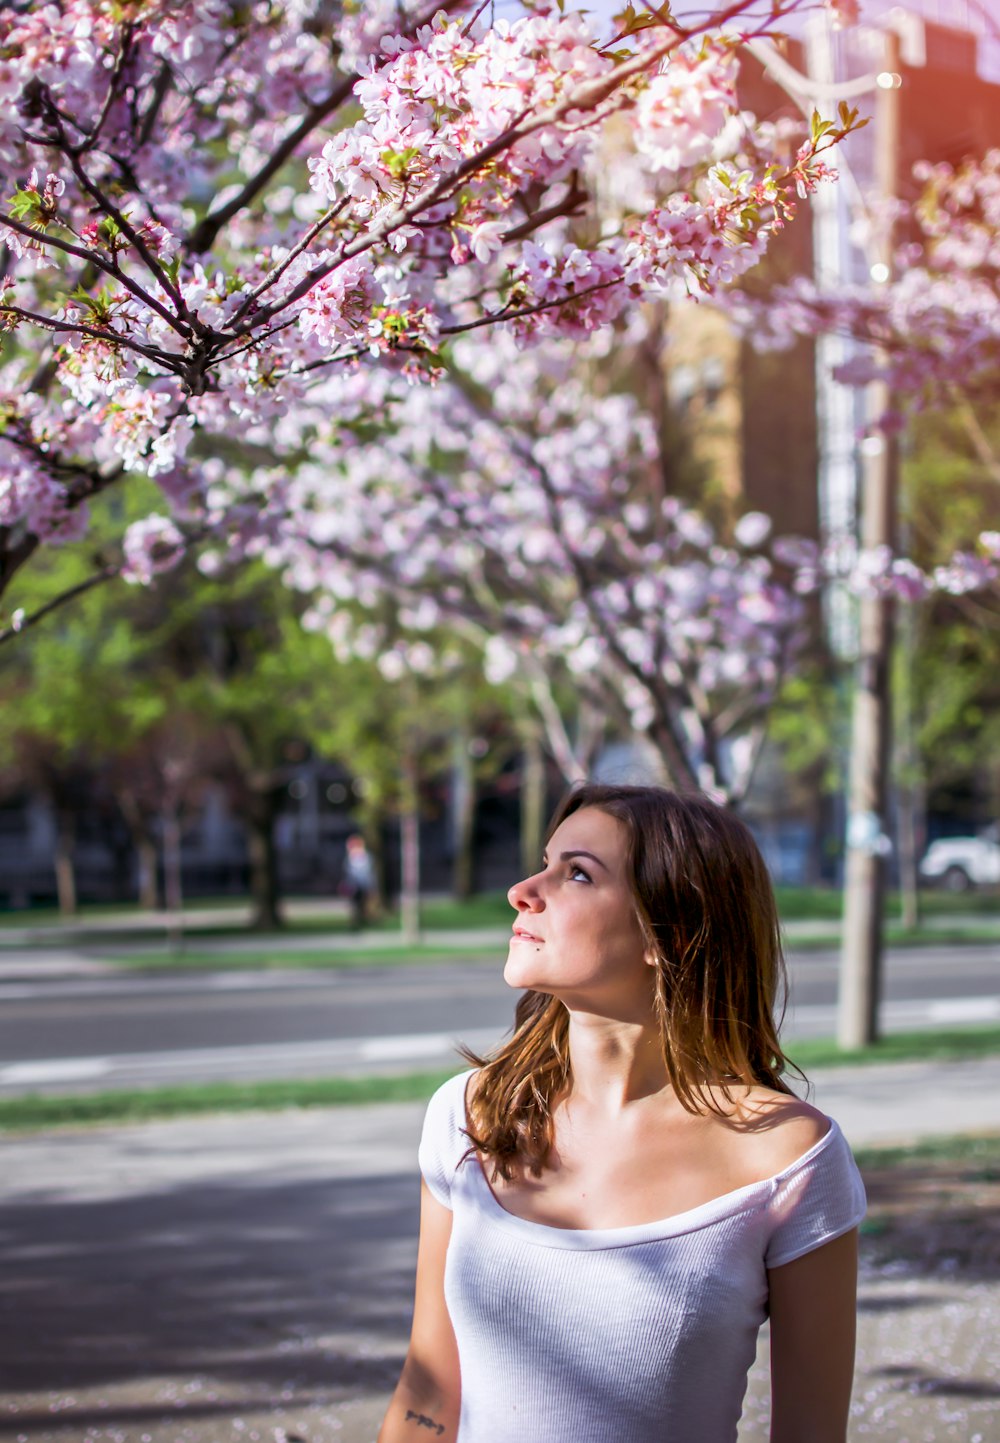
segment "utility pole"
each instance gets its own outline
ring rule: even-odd
[[[859,603],[858,642],[848,789],[847,848],[838,1027],[838,1040],[842,1048],[859,1048],[877,1039],[884,942],[884,901],[890,845],[886,818],[891,725],[890,680],[894,625],[894,601],[889,595],[864,596]],[[864,550],[886,547],[896,554],[899,451],[896,434],[879,429],[880,418],[893,408],[889,385],[879,380],[870,385],[867,397],[868,433],[861,444],[862,462],[859,538]],[[893,260],[892,204],[897,194],[900,145],[900,37],[893,29],[885,30],[885,69],[879,76],[875,117],[876,183],[879,206],[878,225],[871,252],[871,275],[877,285],[891,281]]]

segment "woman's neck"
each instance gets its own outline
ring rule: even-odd
[[[663,1058],[659,1029],[655,1025],[623,1022],[594,1016],[570,1013],[569,1046],[572,1082],[572,1096],[592,1107],[611,1113],[621,1112],[628,1105],[667,1091],[670,1086]]]

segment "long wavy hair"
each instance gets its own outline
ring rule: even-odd
[[[732,813],[699,794],[679,794],[662,788],[586,783],[565,795],[549,825],[548,838],[568,816],[584,808],[597,808],[620,821],[626,838],[626,870],[648,953],[656,957],[654,1005],[667,1075],[680,1103],[690,1112],[723,1111],[736,1091],[761,1085],[789,1094],[783,1075],[792,1066],[782,1051],[778,1035],[787,986],[775,897],[767,868],[750,830]],[[484,1058],[465,1048],[464,1056],[479,1069],[469,1090],[467,1130],[471,1145],[492,1165],[493,1173],[509,1180],[521,1167],[539,1177],[553,1145],[553,1107],[570,1089],[569,1015],[563,1003],[549,994],[528,990],[518,999],[512,1036]]]

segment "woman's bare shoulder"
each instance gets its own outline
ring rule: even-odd
[[[734,1097],[731,1111],[725,1122],[739,1141],[740,1150],[753,1171],[761,1177],[773,1176],[791,1165],[817,1145],[831,1131],[831,1119],[809,1103],[791,1094],[783,1093],[764,1087],[755,1087],[748,1092]]]

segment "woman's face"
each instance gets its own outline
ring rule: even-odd
[[[507,895],[517,914],[503,978],[510,986],[558,995],[568,1006],[603,1003],[608,1015],[619,1015],[637,1001],[644,1011],[652,997],[653,973],[645,958],[645,944],[626,872],[626,832],[618,819],[595,807],[585,807],[567,817],[550,837],[541,871],[512,887]]]

